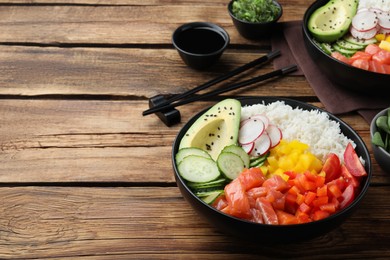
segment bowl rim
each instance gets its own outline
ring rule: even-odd
[[[176,28],[172,34],[171,39],[173,46],[179,51],[187,55],[188,55],[196,57],[207,57],[217,55],[223,52],[228,46],[230,42],[230,37],[227,31],[221,26],[211,22],[206,22],[194,21],[196,22],[191,22],[183,24]],[[176,41],[177,41],[178,34],[186,30],[192,29],[195,28],[206,28],[221,35],[224,41],[224,45],[216,51],[208,53],[201,53],[203,54],[190,52],[185,50],[178,45]]]
[[[174,172],[175,180],[180,182],[181,186],[185,188],[186,192],[196,199],[198,203],[199,203],[211,210],[216,214],[220,214],[230,220],[236,220],[240,223],[262,227],[283,229],[287,229],[299,227],[305,227],[330,222],[345,214],[345,215],[349,215],[356,207],[365,196],[370,185],[372,177],[372,163],[369,151],[365,143],[358,133],[354,129],[341,119],[329,112],[325,110],[305,102],[302,102],[291,98],[287,98],[272,96],[264,96],[262,97],[258,96],[256,97],[236,97],[236,99],[242,102],[242,106],[246,105],[257,104],[263,102],[267,104],[271,102],[280,101],[285,101],[287,105],[290,105],[294,107],[298,107],[305,110],[314,109],[327,114],[330,120],[333,120],[339,122],[339,126],[347,130],[356,138],[355,142],[359,142],[366,158],[365,160],[367,175],[363,184],[360,188],[359,194],[354,199],[347,207],[324,219],[319,220],[306,223],[286,225],[273,225],[257,223],[247,220],[238,218],[219,211],[196,196],[186,184],[178,172],[178,171],[175,161],[175,155],[178,149],[181,139],[187,130],[195,121],[195,120],[213,106],[210,106],[200,111],[190,118],[188,122],[180,129],[174,140],[172,147],[171,159]],[[363,153],[358,155],[363,157]]]
[[[388,152],[383,148],[372,143],[372,139],[375,131],[377,130],[376,121],[378,117],[383,115],[387,113],[388,110],[390,110],[390,107],[389,107],[387,108],[386,108],[377,113],[371,121],[370,124],[370,141],[372,146],[376,148],[387,157],[389,157],[390,159],[390,153]],[[375,152],[374,155],[375,157]]]
[[[279,12],[277,16],[274,20],[266,22],[252,22],[240,19],[235,16],[234,15],[232,11],[232,3],[237,0],[232,0],[228,3],[227,10],[228,8],[228,12],[232,19],[234,19],[244,24],[253,25],[264,25],[273,24],[275,23],[282,17],[283,13],[283,8],[281,4],[278,1],[274,0],[273,1],[279,8]]]
[[[390,79],[390,74],[379,73],[373,72],[371,71],[358,68],[351,65],[343,62],[337,59],[332,56],[327,54],[314,42],[313,37],[309,31],[307,25],[309,19],[311,14],[315,11],[314,6],[315,6],[319,5],[320,7],[324,5],[329,1],[327,0],[316,0],[307,8],[304,14],[302,26],[304,32],[304,36],[308,39],[312,46],[313,46],[322,54],[327,56],[327,57],[341,65],[345,66],[351,69],[357,73],[365,73],[372,76],[381,77],[389,77]]]

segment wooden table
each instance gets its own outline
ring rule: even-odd
[[[159,259],[187,258],[200,259],[296,258],[390,258],[390,176],[382,171],[373,158],[373,175],[372,184],[360,208],[339,228],[315,239],[298,243],[266,245],[236,239],[223,234],[197,215],[182,197],[176,185],[171,164],[171,146],[176,135],[185,122],[198,111],[215,102],[203,101],[180,107],[182,123],[168,128],[154,115],[142,117],[141,113],[148,107],[148,98],[158,94],[177,94],[196,86],[256,58],[270,50],[269,40],[249,41],[241,37],[234,28],[226,8],[228,0],[202,0],[171,1],[157,0],[113,0],[109,1],[89,0],[60,1],[56,0],[0,0],[0,259],[29,259],[36,258]],[[171,34],[176,27],[189,21],[210,21],[222,26],[230,33],[231,43],[219,62],[209,70],[201,72],[190,69],[184,65],[171,43]],[[323,107],[304,77],[289,76],[250,90],[233,92],[229,95],[290,97]],[[302,19],[305,9],[314,1],[296,0],[280,0],[285,10],[281,21]],[[369,148],[369,125],[357,113],[339,115],[360,134]],[[258,72],[265,73],[273,69],[270,63]]]

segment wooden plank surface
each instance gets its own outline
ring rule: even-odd
[[[147,108],[148,98],[160,93],[170,95],[185,91],[263,55],[271,49],[269,39],[254,41],[246,40],[237,33],[226,10],[227,1],[221,0],[202,1],[198,0],[112,0],[108,1],[92,0],[0,0],[0,259],[272,259],[279,258],[324,259],[389,258],[390,230],[389,194],[390,177],[373,161],[373,176],[370,188],[359,209],[340,227],[325,235],[312,240],[289,244],[260,245],[252,241],[242,241],[222,233],[196,214],[181,195],[175,183],[171,162],[171,146],[179,130],[195,113],[213,104],[216,100],[201,102],[180,107],[182,123],[168,128],[154,115],[143,117],[141,113]],[[195,71],[185,66],[171,44],[171,36],[174,29],[183,23],[206,20],[222,25],[231,36],[231,43],[218,64],[207,71]],[[249,89],[228,93],[233,96],[270,96],[291,97],[324,108],[303,76],[288,76]],[[280,0],[285,10],[281,21],[300,20],[305,10],[313,1],[295,0]],[[359,133],[371,152],[368,124],[356,113],[338,115]],[[254,70],[230,83],[273,70],[273,63]]]
[[[176,259],[180,258],[205,259],[212,257],[218,259],[256,258],[260,257],[273,258],[296,257],[309,259],[318,258],[347,259],[354,256],[365,257],[380,257],[389,254],[388,239],[390,235],[388,225],[388,215],[381,209],[390,207],[390,202],[387,198],[390,194],[389,189],[384,187],[370,189],[360,208],[339,228],[323,236],[313,240],[290,244],[261,244],[249,241],[241,241],[222,234],[202,218],[197,215],[184,200],[176,187],[108,187],[104,188],[68,187],[31,187],[9,188],[0,188],[1,206],[4,210],[0,220],[2,240],[0,244],[0,258],[12,258],[16,259],[37,258],[78,257],[84,256],[117,257],[129,258],[150,259]],[[386,230],[378,233],[377,230]],[[352,240],[355,246],[351,245]],[[362,221],[367,221],[362,225]]]

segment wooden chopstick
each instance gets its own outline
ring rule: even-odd
[[[181,100],[175,103],[171,103],[166,105],[157,107],[153,109],[149,109],[149,111],[145,111],[143,115],[147,115],[176,107],[196,101],[211,97],[220,94],[253,84],[259,82],[275,77],[279,76],[283,76],[297,70],[297,65],[290,65],[283,68],[258,76],[254,78],[231,85],[225,88],[215,90],[201,95],[195,96],[189,97],[191,98]]]
[[[266,63],[267,62],[280,55],[280,50],[270,51],[267,55],[265,55],[248,63],[229,72],[194,88],[181,94],[174,96],[166,101],[161,103],[157,106],[143,111],[144,116],[149,114],[154,113],[161,111],[159,108],[164,107],[176,101],[184,98],[214,85],[225,80],[241,73],[257,65]]]

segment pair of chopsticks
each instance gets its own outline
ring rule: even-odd
[[[253,84],[259,82],[278,76],[282,76],[297,70],[297,65],[290,65],[263,75],[258,76],[251,79],[247,80],[219,89],[206,93],[197,96],[193,96],[186,99],[183,99],[195,93],[205,89],[225,80],[245,71],[255,66],[260,64],[264,64],[269,61],[280,55],[280,50],[275,50],[255,60],[218,77],[203,84],[188,91],[173,97],[161,103],[156,106],[143,111],[142,115],[145,116],[150,114],[168,110],[186,104],[221,94],[230,91]]]

